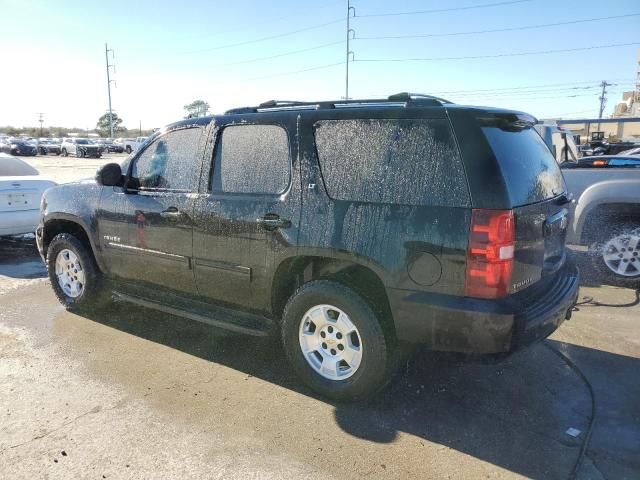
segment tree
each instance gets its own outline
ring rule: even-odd
[[[184,106],[184,109],[186,113],[185,119],[197,117],[206,116],[208,113],[210,107],[208,103],[203,100],[195,100],[189,104]]]
[[[100,117],[96,125],[96,129],[101,136],[105,137],[109,137],[111,132],[110,131],[109,113],[107,112]],[[125,127],[121,126],[123,121],[116,113],[112,113],[112,119],[114,136],[117,132],[121,132],[125,130]]]

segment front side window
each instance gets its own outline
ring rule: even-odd
[[[268,194],[280,194],[284,192],[289,184],[291,172],[291,163],[289,149],[289,142],[287,132],[281,127],[273,125],[239,125],[226,127],[220,132],[214,156],[214,164],[212,182],[212,190],[217,193]]]
[[[135,186],[141,190],[169,190],[192,191],[196,190],[200,169],[200,162],[197,154],[199,141],[202,131],[200,127],[185,129],[175,130],[159,137],[144,150],[136,160],[132,168],[131,177]]]

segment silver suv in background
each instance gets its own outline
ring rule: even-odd
[[[66,138],[62,141],[61,148],[61,153],[63,156],[74,155],[78,157],[91,157],[100,158],[102,154],[102,147],[91,140],[86,138]]]

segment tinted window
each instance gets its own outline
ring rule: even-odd
[[[316,124],[315,131],[316,144],[323,177],[328,193],[332,198],[340,200],[415,205],[468,206],[470,201],[461,159],[447,120],[386,119],[322,120]]]
[[[272,125],[241,125],[225,127],[221,132],[216,149],[212,183],[213,190],[217,192],[234,193],[277,194],[284,192],[289,183],[290,175],[290,165],[289,144],[287,132],[283,128]]]
[[[538,202],[556,196],[565,191],[564,181],[558,165],[547,146],[536,132],[531,127],[511,128],[496,126],[482,128],[499,163],[513,207]]]
[[[198,145],[201,133],[201,128],[191,128],[172,131],[155,139],[141,154],[134,163],[131,176],[139,182],[140,189],[167,189],[187,191],[192,191],[196,189],[200,171],[200,163],[197,157]]]

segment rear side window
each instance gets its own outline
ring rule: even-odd
[[[131,176],[137,183],[141,190],[166,190],[195,191],[200,173],[200,160],[197,155],[199,142],[201,134],[201,127],[195,127],[171,131],[157,138],[149,144],[133,164]]]
[[[356,119],[352,120],[330,120],[317,122],[315,126],[315,140],[322,173],[328,193],[333,198],[339,200],[412,205],[455,206],[469,206],[470,200],[461,159],[448,121],[439,119]]]
[[[499,163],[502,175],[506,183],[512,207],[539,202],[557,196],[565,191],[564,181],[559,167],[548,147],[533,128],[525,126],[508,126],[497,122],[492,126],[483,126],[482,129]]]
[[[273,125],[237,125],[224,128],[220,133],[215,153],[212,183],[213,192],[224,193],[263,194],[279,194],[284,192],[289,184],[291,172],[288,133],[281,127]]]

